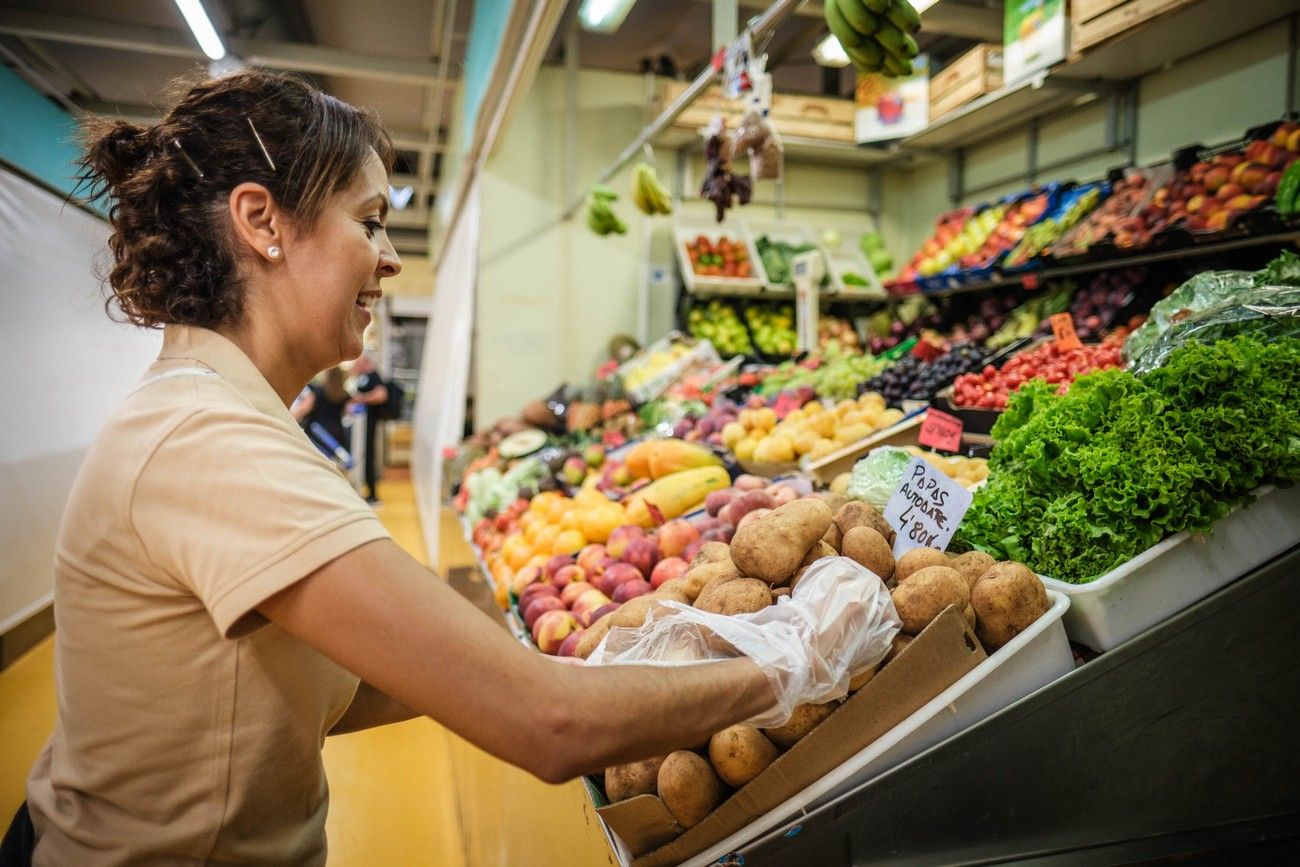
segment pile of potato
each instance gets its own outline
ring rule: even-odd
[[[674,599],[712,613],[734,615],[759,611],[792,591],[812,563],[824,557],[845,555],[877,574],[889,587],[904,627],[879,667],[856,676],[848,688],[855,693],[949,605],[957,605],[990,653],[1008,642],[1051,607],[1042,583],[1033,572],[1019,563],[999,562],[978,551],[955,556],[930,548],[912,549],[896,560],[892,553],[895,532],[873,506],[835,494],[825,494],[746,514],[729,545],[711,541],[702,547],[684,576],[664,583],[654,595],[638,597],[591,625],[574,654],[586,659],[612,626],[641,626],[655,598]],[[838,703],[800,706],[786,725],[762,730],[741,723],[715,733],[706,746],[605,770],[605,791],[611,803],[643,794],[656,794],[683,828],[691,828],[716,808],[731,791],[745,785],[833,713]]]

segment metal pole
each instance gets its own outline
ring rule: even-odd
[[[606,183],[642,152],[643,147],[652,141],[671,125],[716,79],[717,74],[711,66],[704,69],[681,95],[663,110],[596,178],[595,183]],[[769,34],[791,17],[806,0],[776,0],[748,29],[753,40],[757,42]],[[561,212],[561,220],[570,218],[584,203],[586,196],[575,196],[574,200]]]

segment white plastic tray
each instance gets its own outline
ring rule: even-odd
[[[869,782],[882,773],[1073,671],[1075,662],[1061,620],[1070,604],[1066,596],[1048,589],[1051,609],[1027,629],[898,725],[836,769],[768,813],[686,863],[690,865],[708,865],[783,822],[796,824],[799,816]]]
[[[707,294],[710,289],[738,293],[763,293],[767,279],[751,235],[743,221],[736,219],[728,219],[719,223],[679,215],[674,225],[674,245],[687,292]],[[745,244],[751,265],[751,276],[746,278],[702,275],[695,272],[686,248],[687,243],[701,235],[714,244],[723,236]]]
[[[758,238],[765,237],[772,242],[778,242],[794,245],[808,245],[814,247],[821,255],[827,281],[818,290],[823,294],[837,294],[842,287],[830,265],[826,250],[811,227],[804,223],[792,221],[776,221],[746,220],[745,224],[754,243],[754,250],[758,251]],[[773,290],[794,290],[793,278],[784,283],[776,283],[764,268],[767,281],[767,288]]]
[[[1300,542],[1300,487],[1282,490],[1262,488],[1255,492],[1259,499],[1248,507],[1237,509],[1219,521],[1204,540],[1185,531],[1164,540],[1118,568],[1092,582],[1076,585],[1044,577],[1044,585],[1069,597],[1072,605],[1064,620],[1069,638],[1099,651],[1110,650],[1223,587]]]

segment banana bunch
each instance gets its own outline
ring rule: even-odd
[[[645,214],[651,216],[658,214],[672,214],[671,199],[669,192],[659,181],[653,167],[643,161],[635,166],[632,187],[632,198],[637,207]]]
[[[597,183],[591,189],[587,202],[587,224],[594,233],[600,236],[605,236],[611,233],[624,234],[627,230],[627,226],[612,209],[612,204],[619,197],[612,189]]]
[[[912,74],[912,61],[920,50],[912,35],[920,30],[920,16],[907,0],[824,0],[824,13],[827,25],[860,73],[882,73],[890,78]]]

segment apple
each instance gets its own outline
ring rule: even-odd
[[[668,521],[660,527],[656,534],[659,551],[664,557],[679,557],[690,543],[699,538],[699,531],[688,521],[679,518]]]
[[[607,555],[617,560],[622,560],[628,543],[635,538],[641,538],[645,537],[645,532],[639,525],[624,525],[615,529],[611,534],[606,544]]]
[[[524,623],[530,630],[543,613],[550,611],[565,611],[565,606],[563,602],[558,596],[545,595],[533,599],[523,613]]]
[[[623,560],[637,569],[640,573],[640,577],[645,578],[649,577],[660,558],[660,551],[653,539],[646,537],[629,540],[623,554]]]
[[[643,579],[640,579],[624,583],[618,586],[611,601],[619,603],[624,603],[634,598],[650,593],[654,589],[651,584]]]
[[[539,649],[544,653],[555,655],[566,637],[580,628],[576,619],[571,613],[561,610],[552,610],[541,614],[531,627],[531,634]]]
[[[581,567],[574,564],[570,564],[560,568],[551,579],[551,583],[562,590],[570,584],[576,582],[585,582],[586,576],[586,571]]]
[[[556,655],[560,657],[572,657],[576,651],[576,647],[586,629],[580,629],[568,634],[560,645],[557,651]]]
[[[680,557],[666,557],[655,566],[651,574],[650,583],[653,589],[657,589],[666,582],[685,575],[689,568],[688,562]]]
[[[571,582],[560,591],[560,597],[567,607],[572,608],[577,599],[581,597],[585,592],[592,590],[598,590],[595,586],[585,581]]]

